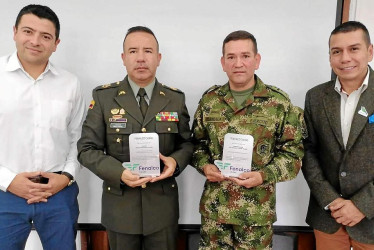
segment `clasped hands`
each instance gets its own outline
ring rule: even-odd
[[[164,163],[164,167],[163,172],[159,175],[161,176],[153,177],[139,177],[138,175],[134,174],[129,170],[125,169],[122,174],[121,179],[127,186],[133,187],[142,186],[147,183],[149,182],[153,183],[169,177],[173,175],[175,171],[177,164],[174,158],[165,156],[160,153],[160,158],[163,162]]]
[[[24,172],[16,175],[6,190],[22,198],[26,199],[28,204],[43,202],[47,202],[49,197],[55,194],[67,186],[69,182],[69,178],[67,176],[59,174],[46,172]],[[35,183],[28,179],[39,175],[49,179],[48,184]]]
[[[224,180],[228,180],[232,181],[238,185],[243,186],[247,188],[250,188],[255,187],[262,184],[263,183],[263,179],[261,173],[256,171],[249,172],[243,173],[238,177],[227,177],[223,176],[221,172],[215,165],[211,164],[206,164],[203,168],[204,173],[208,181],[213,182],[220,182]]]
[[[347,200],[342,198],[336,198],[329,206],[329,208],[331,212],[331,216],[335,219],[337,223],[342,224],[342,225],[351,227],[355,225],[361,221],[365,216],[355,205],[351,200]]]

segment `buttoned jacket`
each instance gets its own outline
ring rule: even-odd
[[[124,169],[121,163],[130,161],[129,136],[133,133],[156,132],[159,137],[159,149],[161,154],[173,157],[176,161],[180,172],[188,165],[192,152],[191,134],[189,124],[189,115],[185,103],[185,96],[181,91],[164,86],[156,80],[153,92],[145,118],[143,119],[139,106],[126,77],[123,81],[98,87],[93,92],[93,99],[82,129],[82,136],[78,143],[79,154],[78,158],[82,165],[86,167],[103,180],[102,211],[102,225],[113,231],[130,234],[149,234],[160,230],[178,221],[179,216],[178,197],[178,190],[175,176],[153,183],[147,183],[146,188],[137,187],[133,188],[121,183],[121,176]],[[179,121],[163,120],[156,120],[156,115],[161,112],[177,112]],[[113,126],[113,120],[119,113],[123,122],[121,128]]]
[[[370,68],[370,75],[367,89],[362,93],[357,105],[354,115],[347,144],[344,146],[342,134],[340,114],[341,96],[334,90],[335,80],[316,86],[307,92],[305,103],[305,119],[308,131],[308,138],[304,141],[305,151],[302,170],[311,190],[310,200],[306,222],[314,228],[327,233],[335,233],[341,225],[337,223],[328,210],[323,209],[334,200],[340,197],[351,200],[366,217],[354,227],[346,227],[347,231],[352,238],[360,242],[374,244],[374,163],[373,159],[374,151],[374,124],[369,118],[374,116],[374,72]],[[366,108],[367,114],[358,111],[364,108]]]

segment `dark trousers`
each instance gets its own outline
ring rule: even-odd
[[[156,232],[149,235],[133,234],[128,234],[118,233],[113,231],[107,230],[109,239],[110,246],[111,250],[174,250],[176,249],[178,230],[178,226],[179,225],[175,224]]]

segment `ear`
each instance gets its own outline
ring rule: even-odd
[[[121,57],[123,62],[123,65],[126,66],[125,63],[125,57],[126,57],[125,53],[121,53]]]
[[[54,50],[55,52],[59,43],[60,43],[60,39],[57,39],[55,43],[55,47]]]
[[[158,61],[157,66],[161,65],[160,64],[161,58],[162,60],[162,54],[160,53],[158,53]]]
[[[15,38],[17,31],[17,29],[14,25],[13,28],[13,40],[15,40]]]
[[[225,60],[224,56],[222,56],[220,62],[221,60],[221,65],[224,72],[226,72],[225,69]]]
[[[258,52],[255,56],[256,65],[255,69],[257,70],[259,68],[261,60],[261,56]]]
[[[369,54],[369,58],[368,62],[371,62],[373,59],[373,44],[371,44],[368,49]]]

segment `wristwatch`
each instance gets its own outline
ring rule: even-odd
[[[69,173],[67,172],[61,172],[61,175],[63,175],[69,178],[69,182],[67,186],[71,186],[75,181],[74,177]]]

